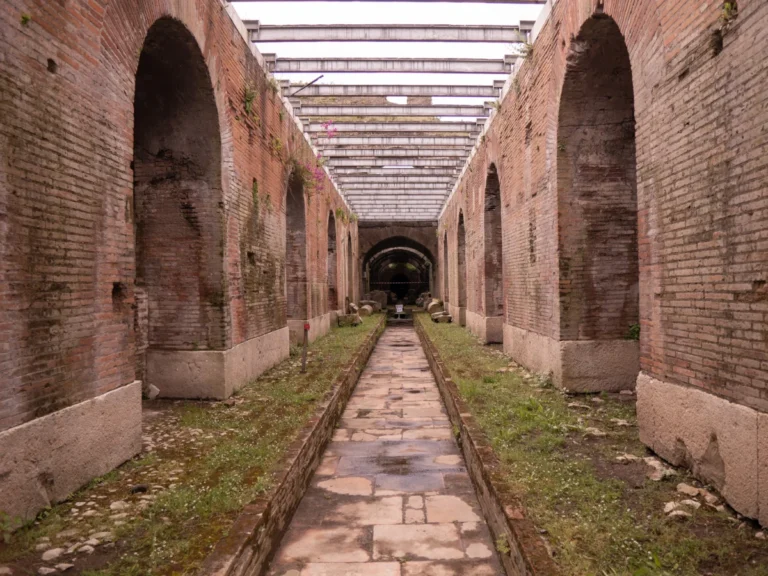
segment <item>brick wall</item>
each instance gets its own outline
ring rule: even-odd
[[[62,3],[33,0],[7,0],[0,8],[0,431],[132,382],[137,374],[136,349],[147,343],[175,349],[224,349],[286,326],[285,265],[286,192],[292,164],[314,168],[313,152],[219,0],[72,0]],[[329,211],[346,208],[327,178],[304,184],[309,316],[323,314],[327,308],[327,228]],[[149,29],[163,16],[160,57],[147,61],[152,75],[144,93],[136,93],[136,75]],[[338,223],[340,239],[350,235],[356,253],[357,225],[348,219]]]
[[[537,39],[532,53],[524,62],[440,219],[439,230],[447,234],[452,295],[457,289],[457,230],[460,210],[466,225],[468,310],[483,313],[483,195],[489,165],[496,166],[501,184],[506,324],[556,340],[618,338],[639,316],[641,370],[660,380],[699,388],[763,411],[768,410],[768,357],[765,328],[768,317],[767,239],[768,201],[765,191],[768,174],[768,92],[764,62],[768,53],[768,3],[741,0],[738,16],[721,31],[721,1],[606,0],[600,9],[596,0],[559,0]],[[608,29],[614,24],[623,36],[631,68],[631,94],[626,65],[621,62],[623,43]],[[630,96],[636,123],[632,142]],[[633,268],[633,251],[637,251],[638,266]]]

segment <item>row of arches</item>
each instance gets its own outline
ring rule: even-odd
[[[152,366],[148,362],[148,352],[225,350],[228,346],[227,326],[228,298],[226,292],[223,224],[225,220],[222,184],[222,146],[217,105],[207,65],[196,39],[180,21],[164,16],[148,29],[136,72],[133,169],[134,173],[133,217],[136,257],[134,328],[136,351],[136,379],[153,384]],[[274,265],[274,275],[266,264],[251,284],[245,283],[244,290],[265,290],[276,326],[292,321],[306,322],[311,314],[323,314],[341,308],[340,294],[353,295],[354,277],[352,233],[348,228],[337,242],[338,223],[333,209],[329,207],[327,237],[327,261],[325,268],[326,297],[313,300],[308,264],[307,203],[303,180],[295,170],[288,174],[284,197],[284,265]],[[262,261],[257,251],[275,250],[260,239],[249,251],[245,266],[257,267]],[[182,396],[186,394],[163,381],[163,393]],[[274,294],[285,296],[285,314],[281,317]],[[126,286],[115,286],[115,292],[127,292]],[[254,230],[250,237],[257,238],[262,231]],[[259,201],[254,183],[254,202]],[[274,255],[274,262],[280,262],[281,255]],[[113,294],[116,303],[122,298]]]
[[[557,255],[559,322],[555,333],[560,341],[608,341],[631,340],[639,331],[639,288],[638,225],[634,96],[631,64],[627,47],[617,23],[607,15],[597,13],[585,23],[568,52],[558,114],[556,154],[557,224]],[[502,317],[506,323],[520,322],[524,314],[513,307],[526,298],[505,297],[505,273],[510,284],[512,276],[525,276],[534,283],[542,279],[536,253],[550,247],[542,245],[536,234],[535,213],[529,217],[528,230],[510,230],[505,244],[501,181],[495,164],[490,164],[486,173],[482,214],[475,212],[471,223],[465,221],[467,209],[459,206],[453,223],[446,223],[442,244],[442,297],[456,308],[462,317],[467,306],[467,288],[469,284],[483,283],[475,302],[469,302],[470,312],[483,315],[486,319]],[[482,240],[473,242],[472,248],[476,253],[482,242],[482,256],[471,257],[467,240],[468,223]],[[504,270],[504,262],[515,262],[516,270]],[[455,239],[448,237],[448,231],[455,231]],[[453,269],[457,278],[451,283]]]

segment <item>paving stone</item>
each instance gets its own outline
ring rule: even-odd
[[[329,522],[360,526],[366,526],[393,524],[402,524],[403,520],[402,505],[402,498],[398,496],[379,498],[342,504],[330,511],[325,517],[325,521]]]
[[[492,564],[488,563],[444,562],[406,562],[403,566],[403,576],[503,576],[503,572]]]
[[[362,546],[366,535],[363,528],[340,527],[338,528],[309,528],[290,531],[286,534],[285,540],[278,553],[277,563],[288,562],[328,562],[332,563],[341,562],[367,562],[370,558],[369,552]]]
[[[422,525],[384,526],[374,526],[373,535],[373,560],[393,558],[405,558],[451,560],[450,559],[465,558],[457,527],[452,524],[426,524]]]
[[[482,519],[475,513],[472,506],[459,497],[451,495],[436,495],[426,497],[427,520],[431,523],[462,522],[469,522],[478,521]]]
[[[365,478],[357,477],[346,477],[342,478],[335,478],[318,483],[319,487],[338,494],[355,495],[371,495],[373,492],[373,486],[371,481]]]
[[[317,563],[311,563],[306,565],[301,572],[301,576],[400,576],[400,563],[396,562],[376,562],[374,563],[325,563],[321,564]]]

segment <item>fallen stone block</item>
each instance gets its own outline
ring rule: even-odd
[[[444,311],[443,304],[441,300],[433,299],[427,307],[427,311],[431,314]]]
[[[357,326],[362,323],[362,318],[357,314],[346,314],[337,316],[337,322],[339,327],[344,327]]]
[[[375,312],[380,312],[382,308],[379,302],[374,300],[362,300],[360,305],[365,305],[370,306],[373,310]]]
[[[370,316],[373,312],[373,308],[369,305],[362,305],[360,309],[358,314],[362,317]]]
[[[435,322],[440,323],[451,323],[452,321],[452,316],[449,314],[443,314],[432,320]]]
[[[351,301],[349,305],[350,313],[355,314],[357,314],[359,310],[359,308],[355,303],[351,303]]]

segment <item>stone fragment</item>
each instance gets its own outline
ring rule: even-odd
[[[624,419],[612,418],[611,417],[610,422],[617,426],[622,427],[630,427],[631,425],[628,421]]]
[[[694,500],[689,499],[685,499],[680,502],[680,504],[688,506],[694,509],[699,509],[701,505],[700,503]]]
[[[13,573],[11,569],[11,568],[4,566],[0,566],[0,576],[11,576]]]
[[[160,392],[159,388],[155,386],[150,384],[148,388],[147,395],[150,400],[154,400],[158,396]]]
[[[41,552],[49,549],[53,546],[49,543],[40,543],[35,546],[35,550],[39,552]]]
[[[667,514],[678,508],[679,503],[675,501],[670,501],[665,504],[664,509],[664,513]]]
[[[108,541],[112,541],[115,539],[113,533],[109,531],[101,531],[90,534],[90,537],[100,540]]]
[[[76,529],[69,529],[57,533],[56,536],[57,539],[64,539],[71,538],[75,536],[79,535],[80,531]]]
[[[47,575],[56,573],[58,571],[54,568],[44,567],[40,567],[37,572],[38,574],[43,575]]]
[[[653,481],[660,481],[669,476],[675,475],[677,472],[666,466],[659,460],[653,457],[647,457],[642,460],[654,470],[646,476]]]
[[[349,306],[349,310],[351,314],[357,314],[359,310],[359,307],[354,303],[350,303]]]
[[[368,305],[364,305],[360,307],[358,314],[362,317],[370,316],[373,312],[373,308]]]
[[[571,402],[567,404],[567,407],[571,408],[582,409],[590,410],[592,408],[591,407],[585,404],[577,402]]]
[[[101,543],[100,542],[98,539],[92,538],[88,540],[83,543],[90,546],[97,546]]]
[[[631,396],[635,394],[636,393],[632,390],[622,390],[618,393],[621,395]]]
[[[764,532],[760,531],[755,534],[755,538],[761,540],[766,540],[766,536]]]
[[[42,555],[42,561],[49,562],[58,558],[65,552],[65,548],[55,548],[45,551]]]
[[[92,546],[87,544],[85,545],[80,547],[77,551],[79,553],[85,553],[89,554],[93,553],[96,549]]]
[[[110,504],[110,509],[115,511],[124,510],[128,508],[129,508],[129,504],[124,501],[115,501]]]
[[[599,437],[605,437],[606,433],[594,427],[589,427],[585,428],[585,433],[590,436]]]
[[[357,326],[361,324],[362,320],[358,314],[354,313],[355,314],[344,314],[338,315],[337,321],[338,327],[344,327]]]
[[[617,461],[623,464],[630,464],[628,463],[639,461],[641,458],[634,455],[627,453],[622,454],[616,457],[616,461]]]
[[[68,563],[60,563],[55,565],[55,568],[61,572],[64,572],[74,568],[74,564]]]
[[[671,518],[684,519],[691,518],[692,516],[691,514],[685,511],[681,510],[674,510],[667,516]]]
[[[677,492],[684,494],[691,497],[699,496],[699,489],[685,483],[679,483],[677,486]]]

